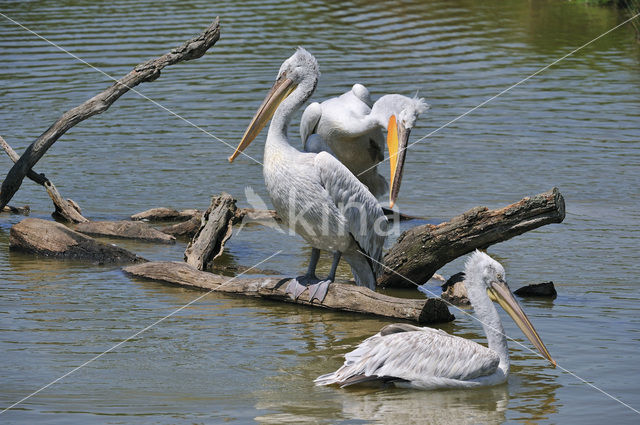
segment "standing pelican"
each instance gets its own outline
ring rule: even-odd
[[[312,247],[311,258],[306,274],[293,279],[287,289],[295,299],[308,287],[310,301],[316,298],[322,303],[330,283],[334,280],[339,261],[342,255],[350,266],[356,283],[374,289],[378,273],[388,224],[381,208],[366,187],[339,161],[328,152],[312,153],[301,152],[290,146],[287,135],[287,128],[293,114],[311,95],[315,89],[319,75],[316,59],[303,48],[299,49],[282,64],[275,83],[250,123],[239,145],[229,160],[233,161],[256,137],[269,120],[273,116],[265,144],[263,173],[268,193],[278,214],[287,225],[306,240]],[[321,250],[333,252],[333,264],[326,280],[318,280],[314,274]]]
[[[511,293],[504,278],[505,272],[499,263],[480,251],[475,251],[467,261],[465,267],[467,293],[477,317],[481,321],[488,340],[488,348],[469,340],[450,335],[443,331],[426,327],[422,328],[406,324],[387,325],[377,334],[365,340],[353,351],[345,355],[346,360],[343,366],[335,372],[318,377],[315,381],[318,385],[338,384],[342,387],[368,381],[392,382],[397,386],[424,389],[449,388],[465,388],[500,384],[507,380],[510,364],[506,337],[496,309],[491,301],[497,301],[514,320],[523,332],[542,354],[555,366],[554,362],[533,326]]]
[[[422,98],[411,98],[397,94],[384,95],[372,105],[369,91],[362,84],[355,84],[350,91],[320,103],[312,103],[305,110],[301,119],[300,132],[304,150],[308,152],[327,151],[336,156],[369,190],[377,198],[389,191],[391,209],[397,199],[400,187],[405,156],[409,135],[419,115],[427,110],[428,106]],[[391,191],[385,178],[377,172],[377,166],[384,158],[384,132],[387,132],[387,143],[391,168],[390,179]]]

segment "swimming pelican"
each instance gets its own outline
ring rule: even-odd
[[[316,59],[302,47],[282,64],[275,83],[250,123],[240,143],[229,160],[233,161],[256,137],[269,120],[273,116],[265,144],[263,173],[267,190],[280,219],[313,246],[307,274],[293,279],[287,289],[295,299],[308,287],[310,300],[316,298],[322,303],[329,285],[335,278],[336,270],[342,256],[350,266],[356,283],[375,290],[376,278],[379,272],[383,246],[386,236],[388,222],[376,200],[362,183],[339,161],[328,152],[312,153],[300,152],[288,143],[287,128],[292,115],[311,95],[315,89],[319,75]],[[321,250],[333,252],[333,264],[326,280],[318,280],[314,274]]]
[[[513,319],[534,346],[555,366],[555,362],[551,357],[536,331],[507,286],[503,267],[485,253],[477,251],[470,256],[465,265],[466,282],[468,297],[477,317],[482,323],[488,342],[488,348],[472,341],[448,334],[440,330],[403,324],[387,325],[377,334],[363,341],[356,349],[345,355],[345,364],[335,372],[320,376],[315,381],[317,385],[337,384],[343,387],[369,381],[391,382],[397,386],[424,389],[449,388],[466,388],[500,384],[506,381],[510,363],[506,337],[496,309],[492,301],[497,301]]]
[[[423,98],[411,98],[397,94],[385,95],[372,104],[368,89],[360,84],[355,84],[350,91],[320,103],[311,103],[305,110],[301,118],[300,132],[304,150],[308,152],[328,151],[337,157],[369,190],[377,198],[389,191],[391,209],[397,199],[401,182],[406,150],[410,133],[419,115],[429,108]],[[377,166],[384,158],[384,136],[383,132],[387,132],[387,143],[391,167],[390,180],[391,191],[385,178],[378,173]]]

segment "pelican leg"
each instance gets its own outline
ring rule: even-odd
[[[329,284],[335,280],[336,271],[341,258],[341,253],[338,251],[334,252],[332,267],[328,276],[325,280],[309,285],[309,300],[311,303],[315,299],[322,303],[328,291]]]
[[[292,279],[287,287],[286,292],[290,295],[292,299],[296,300],[304,291],[310,285],[318,281],[317,277],[315,275],[316,268],[320,255],[320,249],[312,248],[308,269],[306,274]]]

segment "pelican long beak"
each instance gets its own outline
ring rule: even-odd
[[[387,132],[387,144],[389,152],[390,168],[390,208],[393,208],[399,193],[402,177],[403,170],[410,131],[411,130],[405,127],[403,122],[397,124],[395,115],[392,115],[389,120]]]
[[[504,281],[499,280],[492,282],[492,287],[487,289],[489,297],[494,301],[498,302],[503,309],[508,313],[525,335],[540,352],[545,358],[549,360],[555,368],[556,363],[551,357],[546,347],[535,329]]]
[[[252,119],[243,136],[238,146],[232,155],[228,159],[231,163],[257,136],[273,116],[280,103],[292,93],[298,85],[284,75],[276,81],[263,102]]]

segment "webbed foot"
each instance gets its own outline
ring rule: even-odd
[[[309,290],[309,302],[313,302],[316,298],[321,305],[324,300],[328,292],[329,284],[332,282],[329,280],[324,280],[308,286]]]
[[[320,280],[314,275],[302,275],[304,276],[299,276],[291,280],[287,287],[286,292],[290,295],[293,300],[297,300],[300,296],[308,287],[311,292],[312,286],[320,282]]]

